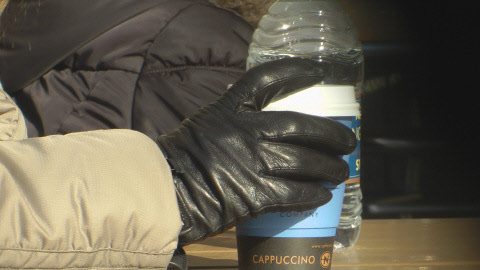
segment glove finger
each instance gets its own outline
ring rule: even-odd
[[[332,193],[324,186],[318,182],[304,182],[276,177],[264,177],[262,186],[257,188],[264,189],[259,192],[266,197],[254,202],[256,204],[261,201],[261,205],[251,205],[249,209],[254,209],[252,212],[252,216],[272,212],[297,211],[306,211],[323,205],[329,202],[332,197]]]
[[[309,148],[337,155],[345,155],[350,153],[357,147],[357,141],[355,135],[349,128],[337,121],[324,117],[314,116],[293,112],[260,112],[262,113],[248,114],[247,117],[257,125],[257,129],[263,141],[292,144]]]
[[[280,99],[304,88],[318,83],[324,79],[326,64],[311,60],[296,58],[287,58],[261,64],[251,69],[225,93],[225,99],[230,101],[233,108],[236,112],[249,111],[260,111],[272,101]]]
[[[293,145],[284,144],[268,143],[267,149],[260,152],[266,169],[265,174],[272,176],[307,182],[312,181],[316,182],[323,181],[327,181],[335,185],[340,184],[349,178],[349,164],[339,156],[327,154],[306,148]]]

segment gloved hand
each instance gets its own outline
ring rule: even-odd
[[[158,137],[158,143],[172,168],[182,219],[184,225],[179,238],[179,245],[182,246],[224,231],[243,221],[267,212],[290,211],[303,211],[323,205],[331,199],[331,193],[319,183],[321,179],[337,185],[348,179],[348,165],[340,156],[355,150],[356,142],[353,132],[338,122],[326,118],[311,116],[294,112],[275,112],[261,111],[269,102],[282,98],[298,89],[320,82],[324,78],[325,66],[317,62],[292,58],[262,64],[250,70],[215,102],[202,108],[190,118],[183,121],[179,127],[170,134]]]

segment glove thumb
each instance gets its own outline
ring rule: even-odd
[[[271,102],[278,100],[320,82],[324,79],[326,72],[326,64],[308,59],[294,58],[286,58],[284,59],[268,62],[257,66],[249,70],[242,79],[238,81],[227,91],[223,97],[231,102],[234,112],[253,111],[260,111]]]

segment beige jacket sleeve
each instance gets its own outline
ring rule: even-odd
[[[178,234],[182,227],[170,169],[156,143],[141,133],[129,130],[105,130],[20,140],[0,141],[0,268],[38,268],[49,269],[72,268],[150,268],[163,269],[167,266],[176,247]]]
[[[0,84],[0,141],[11,140],[19,140],[27,138],[27,131],[23,115],[20,110],[12,100],[9,95],[5,92],[3,90],[1,83]]]

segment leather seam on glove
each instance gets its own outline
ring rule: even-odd
[[[324,141],[326,145],[333,144],[342,145],[349,148],[355,146],[356,146],[356,141],[352,141],[351,143],[343,144],[339,144],[337,140],[326,138],[323,136],[316,135],[307,133],[285,133],[281,135],[263,135],[260,139],[259,137],[259,141],[263,141],[269,143],[277,143],[276,139],[277,140],[283,139],[287,139],[290,137],[294,138],[300,136],[310,138],[321,138],[323,142]],[[279,144],[282,141],[278,141]],[[303,147],[301,146],[299,145],[299,147]]]
[[[175,190],[177,195],[177,201],[179,206],[181,218],[183,225],[181,231],[181,235],[185,234],[191,231],[195,222],[193,217],[188,210],[183,196],[181,196],[180,191],[179,193],[180,188],[179,186],[181,181],[179,180],[177,175],[174,175]]]

